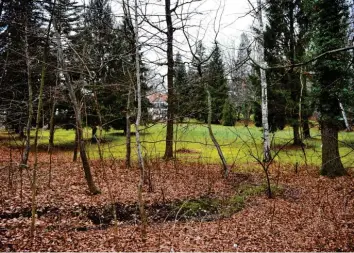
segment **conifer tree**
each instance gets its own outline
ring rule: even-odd
[[[303,1],[295,0],[282,0],[278,1],[268,1],[268,7],[266,10],[268,21],[264,38],[266,60],[269,66],[289,64],[294,64],[303,60],[305,53],[305,49],[307,45],[305,36],[307,32],[307,18],[303,10]],[[269,87],[269,118],[270,128],[273,132],[284,127],[286,123],[290,124],[293,128],[294,140],[294,144],[298,145],[302,143],[300,135],[299,106],[301,91],[301,76],[298,70],[293,67],[288,69],[278,69],[268,70],[267,76]]]
[[[200,82],[199,73],[198,75],[197,65],[200,63],[195,59],[193,57],[192,63],[188,70],[187,77],[188,75],[188,97],[194,99],[189,99],[189,102],[185,110],[188,112],[188,117],[193,118],[207,123],[207,96],[204,85]],[[206,64],[205,48],[202,41],[198,41],[196,45],[196,50],[195,54],[200,60],[203,64],[200,66],[203,70],[207,67]]]
[[[1,74],[0,87],[1,91],[0,96],[0,105],[2,112],[5,112],[5,123],[9,129],[13,129],[24,138],[24,129],[26,125],[32,126],[32,120],[33,110],[31,107],[34,101],[32,94],[36,92],[40,75],[39,66],[34,59],[40,55],[43,38],[39,27],[44,23],[38,6],[38,2],[34,0],[28,1],[2,1],[2,10],[0,24],[0,54]],[[26,119],[30,118],[30,122]]]
[[[341,161],[338,144],[338,133],[344,124],[341,118],[341,109],[338,101],[343,97],[345,89],[349,88],[349,71],[350,54],[346,51],[333,54],[329,54],[317,60],[314,66],[315,74],[316,93],[315,94],[317,107],[320,114],[320,122],[322,141],[322,161],[321,174],[331,177],[340,176],[346,174],[346,172]],[[348,7],[345,0],[319,0],[317,1],[312,1],[313,25],[313,41],[315,54],[321,53],[338,48],[346,46],[348,26]]]
[[[231,103],[230,104],[230,99],[226,99],[223,107],[222,116],[222,124],[225,126],[234,126],[235,124],[235,120],[234,109]]]
[[[187,116],[188,118],[188,111],[186,110],[188,107],[189,100],[187,92],[188,92],[188,81],[186,68],[184,63],[183,62],[182,57],[179,52],[178,52],[175,59],[175,72],[174,70],[175,78],[174,82],[175,90],[175,95],[176,99],[175,110],[176,116],[178,121],[183,121],[183,118]]]
[[[216,43],[213,49],[213,54],[209,63],[207,67],[207,81],[211,96],[213,109],[212,116],[212,124],[218,124],[221,122],[223,109],[226,99],[228,99],[228,93],[227,80],[225,74],[225,70],[220,48],[217,43]]]

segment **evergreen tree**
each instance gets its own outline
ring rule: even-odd
[[[128,16],[125,17],[121,25],[116,24],[113,18],[114,16],[111,9],[110,1],[106,0],[91,0],[85,14],[84,26],[84,30],[78,37],[78,51],[83,51],[83,56],[91,73],[93,73],[93,79],[85,78],[88,84],[87,89],[91,92],[86,101],[89,111],[87,119],[88,125],[92,127],[92,141],[97,140],[95,135],[98,124],[105,129],[113,128],[121,130],[126,128],[126,113],[129,93],[129,89],[135,86],[135,81],[133,77],[135,72],[135,36]],[[142,118],[145,122],[147,118],[147,108],[149,103],[146,97],[148,90],[145,75],[148,70],[141,62],[142,98],[143,116]],[[130,102],[130,108],[134,108],[134,101],[131,97]]]
[[[303,10],[303,3],[299,0],[281,0],[276,2],[272,1],[268,1],[268,7],[266,10],[268,22],[264,36],[264,40],[266,60],[269,66],[291,64],[304,60],[305,49],[307,46],[305,35],[307,31],[307,18]],[[285,123],[289,123],[293,128],[294,136],[294,144],[301,144],[302,142],[300,135],[299,114],[299,104],[301,92],[301,85],[300,74],[293,68],[287,69],[278,69],[268,70],[267,76],[269,87],[268,91],[269,107],[269,122],[271,131],[284,128]]]
[[[175,63],[175,68],[174,75],[175,73],[175,78],[174,82],[175,90],[176,105],[175,112],[177,119],[177,120],[182,121],[184,117],[188,116],[188,111],[185,110],[188,108],[189,99],[188,94],[188,80],[186,68],[181,56],[179,52],[178,52],[176,56]]]
[[[213,49],[213,54],[209,63],[207,67],[207,71],[206,76],[207,80],[206,81],[210,91],[212,100],[212,124],[219,124],[222,118],[222,113],[225,102],[228,97],[228,93],[227,80],[225,76],[224,64],[222,59],[220,47],[216,43]]]
[[[226,99],[223,107],[222,118],[222,124],[225,126],[234,126],[235,124],[235,120],[234,109],[229,99]]]
[[[187,74],[188,78],[188,89],[187,93],[189,98],[189,102],[185,109],[188,113],[188,117],[193,118],[207,123],[207,96],[204,84],[204,80],[200,80],[199,74],[198,72],[196,59],[193,59],[190,67]],[[196,53],[195,53],[202,63],[205,61],[205,48],[201,40],[197,42],[196,49]],[[207,69],[206,64],[203,64],[200,69],[203,73]]]
[[[0,62],[1,66],[0,81],[0,106],[2,113],[4,113],[6,126],[14,130],[22,136],[24,136],[23,130],[30,114],[28,108],[31,103],[33,106],[34,98],[29,102],[29,95],[28,82],[31,82],[32,89],[34,95],[39,83],[40,76],[39,63],[33,59],[40,56],[42,51],[43,39],[40,27],[43,23],[41,11],[38,7],[38,2],[33,0],[27,1],[5,1],[1,3],[2,10],[0,24]],[[28,60],[25,56],[27,50]]]
[[[338,132],[343,124],[341,117],[341,110],[339,104],[339,99],[342,100],[343,94],[350,88],[349,79],[349,70],[350,54],[347,52],[340,52],[333,54],[329,54],[317,60],[314,66],[315,74],[317,108],[320,113],[320,121],[322,141],[322,163],[321,174],[326,175],[331,177],[344,175],[346,172],[341,161],[338,144]],[[348,26],[348,7],[345,0],[319,0],[317,1],[312,1],[313,25],[313,41],[315,54],[319,54],[327,51],[346,46]]]
[[[54,33],[58,33],[62,41],[65,41],[63,49],[68,66],[71,71],[68,73],[75,84],[75,94],[80,102],[83,98],[82,89],[84,85],[84,76],[78,73],[85,73],[82,69],[82,59],[87,60],[81,55],[81,59],[74,53],[73,52],[71,47],[73,47],[77,53],[81,53],[83,51],[78,47],[79,41],[79,37],[83,30],[82,19],[82,14],[83,6],[76,1],[70,0],[56,0],[56,7],[54,12],[53,27]],[[57,82],[56,80],[51,83],[58,83],[58,92],[60,89],[60,95],[56,96],[55,109],[54,125],[58,125],[66,129],[76,129],[75,120],[75,116],[70,99],[67,97],[68,93],[63,81],[62,75],[63,75],[62,71],[58,65],[59,60],[57,57],[57,51],[58,47],[56,39],[55,40],[54,49],[52,53],[54,59],[52,61],[51,66],[59,67],[53,71],[56,75]],[[67,45],[69,42],[70,46]]]

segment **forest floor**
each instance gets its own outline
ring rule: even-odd
[[[145,241],[142,237],[142,228],[136,203],[139,172],[137,168],[126,169],[121,161],[109,159],[102,161],[91,161],[95,181],[103,194],[92,196],[88,192],[80,162],[74,163],[68,155],[59,152],[54,154],[51,163],[47,153],[40,153],[38,173],[37,219],[34,239],[30,238],[31,187],[30,182],[31,168],[23,170],[22,177],[17,162],[20,156],[19,152],[0,146],[0,250],[5,251],[354,251],[354,186],[353,171],[347,176],[334,179],[329,179],[318,175],[318,167],[300,167],[295,171],[294,166],[276,163],[271,167],[271,178],[274,197],[270,199],[266,196],[263,171],[256,163],[236,165],[228,178],[224,179],[220,170],[220,166],[176,161],[166,162],[156,159],[147,163],[149,183],[144,186],[143,197],[148,218],[148,223]],[[117,223],[113,217],[113,206],[117,214]]]

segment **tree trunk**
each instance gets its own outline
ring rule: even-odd
[[[170,0],[165,0],[165,11],[167,30],[167,63],[168,69],[167,73],[168,95],[168,101],[167,120],[166,141],[166,145],[165,150],[164,159],[168,160],[173,158],[173,140],[174,136],[173,134],[175,110],[174,109],[175,100],[174,95],[174,82],[173,84],[174,72],[173,37],[174,30],[172,20],[171,5]]]
[[[142,193],[143,189],[143,185],[145,180],[145,175],[144,160],[143,160],[141,144],[140,139],[140,129],[139,129],[141,117],[141,106],[142,108],[141,99],[141,87],[140,66],[139,43],[139,39],[138,16],[138,5],[137,0],[135,0],[135,4],[134,8],[135,12],[135,54],[136,74],[137,94],[138,104],[136,120],[135,124],[136,138],[136,142],[138,154],[138,158],[140,170],[140,179],[138,185],[138,198],[139,210],[142,223],[142,239],[145,243],[146,239],[147,220],[144,206],[144,202]]]
[[[218,152],[219,157],[222,163],[223,169],[223,174],[225,178],[227,177],[229,172],[228,169],[225,157],[224,156],[220,146],[215,137],[212,130],[212,124],[211,126],[212,116],[212,101],[211,96],[208,85],[203,79],[202,64],[203,64],[202,59],[200,59],[193,53],[192,53],[198,62],[197,68],[199,77],[199,81],[201,85],[204,83],[204,87],[206,91],[207,95],[207,112],[208,110],[207,117],[207,125],[209,133],[210,138],[211,138],[214,145]]]
[[[92,126],[92,132],[91,143],[97,143],[97,134],[96,136],[97,132],[97,126]]]
[[[206,88],[208,104],[208,127],[209,135],[211,138],[215,147],[216,147],[219,157],[222,163],[223,169],[223,174],[225,178],[227,177],[229,172],[228,170],[227,163],[220,146],[215,137],[213,133],[211,124],[212,114],[212,105],[210,92],[208,88]]]
[[[48,151],[51,155],[52,150],[54,146],[54,142],[55,124],[54,120],[55,110],[55,100],[56,99],[52,98],[52,105],[50,117],[49,130],[49,142]]]
[[[331,124],[327,122],[322,122],[321,126],[322,146],[322,162],[321,175],[332,177],[341,176],[348,174],[344,168],[340,158],[338,143],[338,127]]]
[[[126,138],[126,157],[125,164],[126,168],[130,168],[131,166],[131,124],[130,117],[129,113],[127,113],[126,118],[126,134],[125,132]]]
[[[131,100],[130,102],[131,96],[131,83],[129,83],[129,87],[127,100],[126,113],[126,126],[125,130],[126,142],[126,158],[125,162],[126,168],[130,168],[131,166],[131,128],[130,109],[131,111],[130,106]]]
[[[300,131],[298,122],[296,122],[296,123],[292,125],[293,131],[293,144],[296,145],[300,145],[304,144],[302,142],[301,136],[300,138],[300,134],[299,130]]]
[[[49,130],[49,138],[48,151],[50,159],[49,168],[49,176],[48,185],[50,188],[52,177],[52,156],[54,144],[55,122],[54,123],[55,105],[55,99],[53,95],[52,98],[52,106],[50,115]]]
[[[94,183],[90,167],[87,156],[86,151],[85,143],[83,137],[83,133],[80,113],[79,112],[78,117],[79,120],[76,120],[77,130],[78,139],[79,145],[80,155],[82,162],[83,167],[85,176],[88,186],[89,190],[93,195],[101,193],[100,192],[100,191],[96,186]]]
[[[310,129],[309,121],[306,117],[306,119],[303,119],[302,121],[303,137],[306,139],[311,138]]]
[[[128,73],[130,78],[129,79],[128,95],[127,99],[126,110],[126,126],[124,130],[124,134],[126,138],[126,155],[125,164],[126,168],[131,168],[131,101],[132,97],[131,97],[134,84],[134,78],[131,77],[130,73]],[[124,0],[122,2],[123,7],[124,17],[127,21],[125,24],[124,29],[125,34],[129,39],[130,37],[129,44],[131,52],[131,63],[134,64],[136,60],[136,43],[137,41],[134,36],[136,32],[135,28],[132,22],[133,21],[130,12],[130,7],[129,0],[127,2]],[[133,39],[130,34],[134,34]],[[136,81],[136,76],[135,79]]]
[[[31,75],[31,61],[29,53],[28,34],[28,29],[27,24],[26,22],[25,29],[25,53],[27,69],[27,73],[28,95],[28,115],[26,129],[26,133],[25,148],[22,157],[21,166],[27,166],[28,159],[30,151],[30,133],[32,125],[33,111],[33,93]],[[20,129],[20,137],[22,140],[21,132],[24,136],[23,130],[21,131]]]
[[[294,108],[292,108],[291,119],[293,122],[292,126],[293,128],[293,145],[302,145],[302,139],[300,133],[300,119],[299,115],[301,114],[300,109],[301,107],[297,106],[297,102],[300,101],[301,94],[302,90],[301,79],[301,70],[299,75],[294,72],[294,68],[291,68],[288,73],[288,79],[290,83],[291,91],[290,90],[291,95],[291,99],[294,105]],[[290,41],[289,46],[290,48],[288,57],[291,64],[295,64],[296,50],[295,35],[296,37],[295,30],[295,18],[294,14],[295,6],[293,1],[288,2],[290,5],[288,15],[289,19]]]
[[[306,139],[311,138],[310,131],[310,127],[308,117],[308,113],[304,113],[304,108],[307,112],[308,109],[306,103],[303,102],[303,98],[307,95],[307,84],[305,76],[303,73],[303,69],[301,66],[300,75],[300,83],[301,87],[299,101],[299,120],[302,131],[300,130],[301,135],[302,133],[302,139]]]
[[[261,98],[262,102],[261,103],[262,115],[263,137],[263,145],[264,161],[267,162],[271,160],[270,145],[269,123],[268,122],[268,104],[267,87],[266,72],[262,67],[260,70],[261,82]],[[263,25],[262,8],[262,0],[257,0],[258,9],[257,14],[259,25],[259,31],[261,32],[261,36],[260,40],[258,44],[258,51],[259,63],[261,66],[265,66],[264,55],[264,49],[263,40],[264,36],[263,33],[264,29]]]
[[[75,129],[75,138],[74,143],[73,158],[73,162],[77,162],[78,153],[79,147],[79,140],[77,126]]]

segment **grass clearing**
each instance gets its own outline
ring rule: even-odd
[[[238,164],[256,162],[252,156],[261,157],[262,153],[262,129],[252,126],[248,128],[240,125],[233,127],[227,127],[219,125],[213,125],[213,130],[225,156],[228,163],[233,164],[234,162]],[[216,150],[209,136],[206,126],[202,124],[192,123],[175,124],[175,155],[178,160],[207,163],[219,163],[219,158]],[[272,136],[272,145],[274,152],[281,149],[276,160],[282,163],[302,165],[306,163],[309,165],[315,165],[319,166],[321,161],[321,144],[320,133],[316,127],[311,129],[312,138],[305,141],[305,145],[304,149],[292,145],[292,128],[287,126],[284,130],[276,132]],[[156,124],[143,127],[141,133],[141,139],[145,158],[154,158],[163,156],[165,145],[165,139],[166,125],[162,124]],[[125,137],[122,131],[117,131],[111,130],[102,132],[102,139],[105,141],[101,144],[104,157],[108,158],[113,157],[117,159],[124,159],[125,155]],[[339,135],[340,152],[345,167],[354,167],[354,162],[351,158],[354,150],[354,133],[341,131]],[[55,143],[56,149],[66,152],[71,152],[74,146],[74,142],[75,134],[73,130],[57,129],[55,133]],[[91,128],[85,128],[84,133],[85,140],[87,140],[88,156],[92,159],[98,159],[98,149],[97,144],[90,144],[91,132]],[[42,151],[46,150],[48,144],[49,134],[49,130],[41,130],[39,142]],[[9,138],[5,132],[0,132],[0,140],[7,142],[13,146],[20,146],[24,143],[13,137]],[[136,160],[135,137],[133,132],[132,138],[133,158]]]

